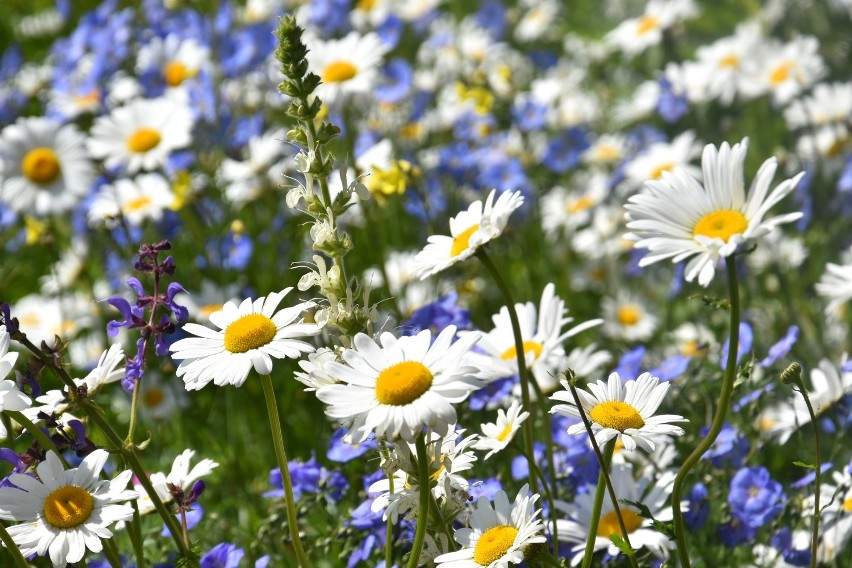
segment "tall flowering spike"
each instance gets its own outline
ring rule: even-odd
[[[506,191],[495,199],[496,189],[491,191],[485,201],[474,201],[469,208],[450,219],[450,236],[434,235],[428,238],[429,243],[416,257],[412,271],[414,275],[424,279],[472,256],[478,248],[497,238],[505,229],[510,215],[524,203],[524,198],[520,191]]]
[[[645,182],[645,192],[630,197],[626,206],[629,233],[624,238],[636,241],[635,247],[648,250],[648,254],[639,261],[642,267],[669,258],[675,263],[691,258],[686,267],[685,279],[691,282],[697,278],[700,285],[706,287],[713,280],[717,259],[730,256],[747,244],[767,234],[779,225],[797,220],[802,216],[801,211],[764,219],[771,208],[792,191],[804,175],[804,171],[783,182],[770,192],[769,187],[777,168],[777,160],[773,157],[764,162],[753,181],[747,196],[744,187],[743,166],[747,149],[748,138],[732,147],[726,142],[718,148],[707,144],[702,155],[703,185],[682,169],[662,173],[662,179]]]
[[[180,340],[171,345],[172,358],[181,361],[176,374],[183,378],[187,390],[197,390],[212,381],[218,386],[229,385],[241,386],[253,367],[259,374],[268,375],[272,370],[272,359],[298,358],[304,353],[314,352],[314,347],[299,338],[317,335],[320,331],[316,324],[305,322],[300,316],[306,310],[314,306],[314,302],[302,302],[290,307],[277,309],[280,302],[293,288],[286,288],[280,292],[256,299],[247,298],[238,306],[232,302],[227,302],[221,310],[210,314],[209,319],[219,330],[214,330],[197,324],[187,323],[183,329],[194,336]]]

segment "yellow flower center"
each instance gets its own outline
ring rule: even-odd
[[[638,323],[641,318],[642,311],[638,306],[631,304],[620,306],[617,312],[617,318],[620,324],[626,326],[632,326]]]
[[[524,341],[522,346],[525,354],[531,352],[533,353],[535,358],[540,357],[543,350],[543,346],[541,343],[533,341]],[[505,361],[516,359],[517,355],[516,347],[513,345],[501,355],[501,359]]]
[[[267,344],[273,339],[277,332],[277,326],[271,319],[261,314],[252,313],[241,317],[233,322],[226,328],[224,336],[224,348],[233,353],[243,353]]]
[[[509,424],[504,427],[504,428],[498,435],[496,438],[497,440],[502,442],[507,440],[506,439],[508,438],[512,431],[512,426],[513,425]]]
[[[143,127],[138,129],[127,138],[126,143],[128,150],[135,153],[144,153],[158,146],[161,140],[161,135],[157,130],[149,128]]]
[[[450,253],[450,257],[455,257],[468,249],[470,237],[479,229],[479,224],[475,224],[464,231],[453,239],[452,247]]]
[[[163,77],[167,85],[171,87],[175,87],[180,85],[188,78],[195,74],[184,64],[178,61],[172,61],[167,64],[163,70]]]
[[[852,512],[852,498],[851,498],[844,500],[842,507],[846,512]]]
[[[433,380],[433,373],[420,362],[412,361],[406,361],[391,366],[381,372],[377,378],[375,390],[378,401],[383,404],[390,405],[406,405],[416,400],[424,393],[429,390]]]
[[[378,0],[359,0],[356,4],[355,9],[361,11],[370,12],[375,6]]]
[[[720,68],[738,68],[740,60],[739,56],[733,54],[729,54],[721,59],[718,64]]]
[[[94,500],[91,494],[81,487],[75,486],[65,486],[52,491],[47,497],[44,504],[44,518],[52,527],[60,529],[69,529],[80,525],[89,519],[94,508]]]
[[[620,529],[615,511],[612,511],[601,517],[596,535],[603,537],[608,538],[613,534],[618,534],[623,540],[625,536]],[[642,525],[643,519],[629,509],[622,508],[621,513],[625,528],[629,534],[631,533]]]
[[[660,23],[658,18],[654,16],[650,15],[646,15],[639,19],[637,26],[636,32],[638,36],[644,35],[658,28]]]
[[[152,408],[158,407],[165,399],[165,394],[162,389],[156,388],[150,388],[145,391],[144,397],[144,402],[145,406]]]
[[[150,197],[145,196],[141,196],[132,199],[125,203],[123,209],[125,213],[130,212],[135,212],[140,210],[144,208],[149,205],[152,201]]]
[[[59,158],[53,149],[46,147],[37,147],[29,151],[24,157],[21,166],[23,175],[35,184],[46,185],[52,183],[60,175],[61,169]]]
[[[637,429],[642,428],[645,423],[642,417],[636,409],[631,405],[627,403],[619,401],[606,401],[595,406],[589,413],[592,420],[603,427],[617,430],[623,433],[627,428]]]
[[[327,65],[323,71],[322,76],[323,82],[327,83],[344,82],[349,80],[356,76],[358,68],[349,61],[338,60]]]
[[[766,417],[761,417],[758,424],[758,429],[765,432],[771,430],[776,426],[778,422],[772,418]]]
[[[702,235],[711,238],[719,238],[726,242],[734,235],[742,233],[749,227],[748,220],[741,212],[732,210],[720,210],[709,213],[701,218],[696,224],[693,230],[694,236]]]
[[[592,207],[595,203],[594,199],[588,196],[583,196],[571,201],[566,208],[566,212],[573,214],[584,211]]]
[[[209,317],[212,313],[222,310],[223,304],[208,304],[200,307],[198,312],[202,315]]]
[[[660,179],[663,173],[670,171],[674,168],[674,163],[668,162],[656,167],[651,173],[650,179],[655,180]]]
[[[784,62],[772,71],[769,77],[769,81],[772,86],[776,86],[784,82],[788,79],[790,75],[791,65],[789,62]]]
[[[518,533],[517,527],[509,526],[497,526],[488,530],[481,535],[475,547],[473,559],[477,563],[483,566],[487,566],[499,559],[506,553],[513,544]]]

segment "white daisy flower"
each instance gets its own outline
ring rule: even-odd
[[[272,370],[272,358],[299,358],[301,354],[314,351],[314,347],[298,338],[317,335],[320,331],[316,324],[306,323],[299,317],[302,312],[314,306],[314,302],[304,302],[276,311],[280,302],[293,288],[287,288],[256,300],[246,299],[238,306],[230,301],[224,304],[222,310],[211,313],[208,320],[220,329],[215,330],[193,323],[186,323],[183,328],[186,332],[198,336],[179,340],[170,346],[173,358],[181,361],[177,370],[177,376],[182,377],[187,390],[198,390],[213,380],[216,386],[231,385],[240,387],[253,367],[260,374],[270,374]]]
[[[123,165],[130,175],[142,170],[147,171],[163,167],[170,153],[174,150],[188,146],[191,142],[192,114],[186,105],[171,99],[159,98],[156,99],[136,99],[121,107],[116,108],[108,115],[99,117],[92,127],[88,147],[92,156],[104,159],[106,167],[110,169]]]
[[[625,20],[606,35],[604,39],[605,43],[614,46],[629,56],[635,56],[649,47],[660,43],[663,32],[678,22],[693,16],[697,13],[697,9],[692,0],[652,0],[645,5],[643,16]]]
[[[746,198],[743,179],[743,169],[748,139],[742,142],[731,147],[726,142],[718,149],[712,145],[706,145],[702,158],[703,186],[682,169],[663,174],[663,180],[645,182],[645,192],[630,197],[626,206],[629,232],[625,237],[636,242],[635,247],[648,249],[649,253],[639,261],[639,266],[645,266],[669,258],[676,263],[694,256],[686,266],[685,279],[690,282],[698,278],[699,285],[707,287],[712,280],[718,258],[730,256],[743,245],[766,234],[779,225],[797,220],[803,213],[797,212],[764,219],[769,210],[794,189],[805,172],[783,182],[769,193],[769,186],[778,164],[774,157],[765,161],[757,173]]]
[[[852,299],[852,264],[840,265],[832,263],[828,263],[820,280],[815,286],[817,294],[829,300],[824,312],[828,316],[836,314],[839,307]]]
[[[522,424],[529,416],[529,412],[525,411],[521,412],[521,403],[517,400],[513,400],[508,410],[498,409],[498,415],[495,423],[488,423],[482,424],[482,435],[473,447],[479,450],[489,450],[483,459],[485,460],[504,449],[512,440]]]
[[[477,249],[499,236],[505,228],[510,215],[523,204],[524,199],[520,191],[508,191],[503,193],[494,201],[496,188],[489,193],[484,205],[482,201],[474,201],[469,208],[450,219],[450,236],[434,235],[428,238],[429,244],[417,255],[412,272],[423,279],[435,274],[458,262],[462,261],[472,256]]]
[[[695,134],[691,131],[685,131],[670,142],[656,142],[651,144],[628,163],[625,169],[625,189],[631,191],[648,181],[661,179],[664,173],[679,169],[685,169],[691,176],[696,178],[700,177],[700,171],[690,163],[698,157],[700,146],[696,139]]]
[[[532,544],[546,542],[543,523],[538,517],[539,511],[533,509],[539,494],[530,495],[526,484],[520,490],[513,504],[510,503],[505,492],[501,490],[496,493],[493,506],[484,496],[479,499],[469,521],[469,528],[456,529],[454,536],[456,541],[464,547],[460,550],[439,556],[434,560],[440,568],[506,568],[511,564],[520,564],[524,559],[527,547]]]
[[[196,39],[190,38],[183,39],[173,33],[163,38],[155,36],[146,44],[141,47],[138,54],[136,68],[139,74],[154,71],[161,75],[168,90],[180,88],[186,80],[196,76],[209,62],[209,49],[198,43]]]
[[[318,38],[306,42],[312,46],[306,57],[311,71],[318,75],[323,80],[314,93],[324,102],[330,105],[350,95],[363,95],[371,93],[377,82],[379,67],[388,48],[381,40],[378,35],[372,32],[362,35],[351,31],[346,37],[339,39],[322,40]]]
[[[285,136],[282,131],[275,130],[267,132],[260,136],[254,136],[249,139],[245,152],[246,160],[235,160],[226,157],[221,163],[219,174],[225,187],[225,196],[228,200],[238,206],[254,200],[261,196],[264,191],[281,186],[284,180],[284,173],[287,167],[283,161],[287,148],[284,142]]]
[[[457,328],[451,325],[444,329],[431,344],[432,333],[427,329],[414,336],[396,338],[390,333],[380,334],[381,346],[366,334],[360,333],[353,340],[355,348],[343,352],[344,364],[332,361],[325,365],[325,372],[342,383],[319,388],[316,397],[330,406],[325,410],[328,416],[348,423],[353,444],[363,442],[372,431],[379,438],[402,439],[411,443],[426,425],[439,435],[447,435],[450,425],[456,423],[456,412],[452,404],[463,401],[471,392],[482,386],[475,367],[463,366],[463,361],[480,336],[474,332],[452,343]]]
[[[324,368],[326,363],[337,360],[337,354],[333,349],[322,347],[307,355],[307,360],[302,359],[297,363],[303,372],[298,371],[294,372],[294,378],[308,387],[304,389],[306,392],[315,391],[324,386],[338,383],[338,381],[327,373]]]
[[[593,173],[586,175],[578,174],[576,182],[572,184],[575,189],[568,189],[558,186],[553,188],[542,197],[541,204],[542,227],[549,240],[557,242],[562,241],[563,234],[572,234],[580,227],[591,222],[594,211],[597,205],[605,199],[609,192],[609,176],[603,173]]]
[[[22,522],[7,528],[8,533],[19,547],[23,556],[49,554],[53,566],[63,568],[69,563],[80,562],[87,549],[97,553],[103,550],[102,539],[110,539],[114,534],[107,528],[116,521],[125,521],[131,519],[134,511],[130,505],[121,503],[138,498],[138,493],[124,489],[133,474],[128,469],[109,481],[100,480],[99,476],[109,456],[105,450],[95,450],[85,458],[78,468],[65,470],[55,452],[48,452],[46,459],[37,466],[38,479],[25,474],[11,474],[9,480],[15,487],[0,487],[0,518]]]
[[[159,173],[137,175],[134,179],[123,178],[117,180],[112,184],[104,185],[95,197],[88,212],[88,219],[91,226],[107,225],[112,226],[118,218],[123,217],[131,226],[140,226],[146,218],[156,222],[161,219],[164,211],[174,206],[176,198],[168,181]]]
[[[823,76],[827,69],[819,51],[821,47],[817,38],[810,36],[799,36],[784,45],[775,40],[768,41],[756,51],[756,55],[745,62],[743,77],[750,79],[742,84],[742,89],[745,94],[754,97],[769,93],[776,105],[784,105]]]
[[[634,550],[646,548],[659,558],[666,558],[672,543],[668,537],[654,528],[652,520],[641,517],[634,507],[624,504],[626,500],[645,504],[656,520],[665,522],[672,520],[672,509],[668,504],[675,477],[675,472],[664,472],[649,490],[653,477],[634,478],[632,464],[619,464],[612,467],[610,476],[630,543]],[[567,514],[569,518],[557,520],[557,529],[560,539],[573,543],[571,565],[576,566],[580,564],[584,554],[594,508],[594,485],[590,490],[578,492],[573,503],[557,502],[555,508]],[[607,549],[609,554],[615,556],[621,553],[610,538],[615,533],[623,539],[611,498],[607,492],[600,513],[600,519],[594,543],[595,552]]]
[[[196,452],[190,449],[186,449],[176,457],[168,474],[156,472],[148,476],[155,491],[163,503],[170,503],[173,497],[168,488],[169,484],[179,487],[187,492],[197,480],[210,474],[220,464],[210,459],[202,459],[190,469],[190,463]],[[140,515],[145,515],[155,511],[155,507],[151,498],[142,485],[134,482],[134,489],[139,493],[138,506]],[[116,525],[120,529],[124,527]]]
[[[653,453],[656,446],[652,440],[655,436],[666,435],[680,436],[684,433],[683,429],[670,423],[688,421],[680,415],[654,415],[669,389],[670,383],[660,383],[660,379],[647,372],[623,384],[618,372],[613,372],[606,383],[599,381],[588,385],[590,392],[581,389],[577,390],[584,412],[591,424],[597,443],[602,446],[613,438],[623,443],[626,450],[633,451],[638,447]],[[554,406],[550,412],[576,418],[580,416],[567,382],[563,380],[562,384],[565,389],[552,395],[551,400],[566,403]],[[572,435],[579,435],[587,432],[582,421],[570,426],[567,432]]]
[[[526,364],[539,385],[553,385],[552,375],[560,369],[565,353],[562,345],[565,340],[583,331],[601,324],[604,320],[596,319],[581,323],[563,332],[564,327],[574,321],[572,317],[566,317],[567,311],[564,300],[555,294],[555,285],[549,282],[543,290],[539,309],[531,302],[514,305],[519,322]],[[470,363],[487,370],[497,379],[518,374],[517,354],[510,314],[507,307],[503,306],[498,314],[491,317],[495,328],[483,336],[479,344],[484,353],[471,353]]]
[[[10,337],[5,326],[0,326],[0,411],[8,410],[15,411],[22,411],[31,406],[31,399],[17,388],[16,381],[5,379],[14,366],[18,356],[16,352],[9,353]],[[3,421],[0,421],[0,439],[5,439],[8,433]]]
[[[615,298],[605,297],[602,301],[601,307],[604,318],[603,331],[608,337],[630,342],[643,341],[648,339],[653,335],[658,323],[658,319],[654,314],[650,313],[643,302],[630,293],[620,291]]]
[[[59,214],[70,210],[87,194],[94,178],[94,171],[85,149],[85,137],[72,125],[61,125],[46,118],[19,118],[15,123],[4,128],[0,135],[0,202],[16,212],[40,216]]]

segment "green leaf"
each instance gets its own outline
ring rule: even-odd
[[[614,533],[609,536],[611,541],[615,546],[619,548],[620,551],[629,556],[634,556],[635,552],[618,534]]]
[[[794,461],[793,464],[800,467],[815,470],[817,466],[810,464],[809,464],[799,461]]]

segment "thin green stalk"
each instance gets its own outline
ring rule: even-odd
[[[132,522],[128,523],[127,530],[134,551],[134,555],[136,560],[137,568],[146,568],[147,564],[144,557],[141,529],[141,517],[138,506],[137,500],[132,500],[131,504],[133,508],[133,517]]]
[[[281,473],[285,496],[285,502],[288,519],[288,527],[298,561],[303,568],[310,568],[310,563],[305,552],[299,535],[297,514],[287,459],[284,447],[284,440],[272,382],[269,375],[261,375],[261,380],[265,397],[275,451]]]
[[[134,387],[131,399],[131,408],[129,422],[128,433],[125,442],[128,445],[133,445],[137,414],[139,394],[141,390],[141,380],[137,380]]]
[[[812,524],[811,560],[810,564],[811,568],[816,568],[817,562],[820,520],[821,464],[822,466],[819,430],[815,412],[812,405],[801,377],[801,366],[797,363],[793,363],[782,374],[782,381],[786,378],[791,379],[803,398],[810,416],[814,436],[815,450],[815,485],[814,512]]]
[[[392,518],[389,514],[386,523],[386,533],[385,556],[385,566],[389,568],[389,567],[393,566],[392,559],[392,552],[393,530]],[[394,483],[393,472],[389,471],[388,473],[389,487],[389,494],[393,495],[395,490],[394,487]],[[382,450],[385,452],[389,452],[386,442],[382,439],[381,444]]]
[[[429,459],[425,443],[425,434],[422,434],[416,438],[415,442],[418,464],[418,482],[420,494],[419,510],[423,516],[418,519],[414,541],[408,564],[408,568],[417,568],[425,539],[428,514],[429,504],[429,497],[431,493],[430,487],[429,470]]]
[[[604,473],[609,466],[614,451],[615,441],[614,439],[608,442],[605,448],[603,458],[604,463],[600,468],[590,524],[582,564],[582,568],[590,568],[594,554],[594,547],[597,535],[603,501],[606,488],[604,478]]]
[[[602,479],[606,486],[621,533],[621,537],[632,552],[633,550],[628,532],[624,523],[619,504],[609,474],[609,467],[614,450],[616,438],[611,439],[607,444],[606,457],[601,451],[594,434],[591,423],[586,415],[575,386],[572,382],[568,381],[569,389],[574,399],[576,407],[587,432],[600,467],[599,487]],[[629,562],[633,568],[639,568],[635,555],[631,552],[628,556]],[[600,509],[595,517],[600,518]],[[593,532],[597,533],[597,529]]]
[[[519,321],[511,293],[500,273],[489,257],[484,248],[480,247],[475,254],[490,273],[502,295],[507,307],[513,331],[519,377],[521,386],[522,404],[531,414],[530,418],[523,423],[524,439],[524,444],[527,450],[525,456],[528,462],[528,470],[532,471],[531,457],[534,451],[534,408],[530,402],[530,378],[526,364],[525,355]],[[530,484],[532,493],[540,493],[535,476],[530,475]]]
[[[102,541],[103,543],[103,553],[112,568],[122,568],[122,563],[120,555],[114,542],[110,539],[106,539]]]
[[[173,540],[189,566],[198,566],[198,562],[181,538],[181,528],[177,520],[168,510],[155,490],[144,467],[140,462],[133,446],[124,446],[122,440],[118,434],[105,419],[101,416],[100,411],[90,399],[83,399],[81,406],[86,412],[88,417],[102,432],[122,455],[147,494],[158,513],[168,528]]]
[[[456,548],[451,525],[452,519],[445,520],[438,502],[434,495],[429,490],[430,500],[430,512],[435,523],[439,526],[441,530],[448,538],[448,545],[450,552],[454,552]]]
[[[721,430],[731,402],[736,374],[737,360],[739,345],[740,303],[738,283],[734,255],[726,257],[727,278],[730,298],[730,337],[727,361],[718,405],[708,433],[683,463],[677,474],[673,485],[672,496],[673,520],[678,555],[682,568],[691,568],[685,537],[685,527],[681,505],[684,483],[689,472],[715,441]]]
[[[12,557],[17,568],[29,568],[29,564],[23,556],[20,550],[7,530],[4,523],[0,522],[0,537],[8,552]]]
[[[557,491],[555,461],[553,447],[554,447],[550,416],[546,405],[547,401],[537,381],[530,381],[536,394],[538,404],[542,413],[545,418],[545,442],[546,454],[548,465],[548,474],[553,485],[553,492]],[[557,526],[557,518],[555,514],[555,500],[552,493],[549,488],[546,479],[542,477],[542,481],[552,519],[552,548],[558,555],[559,545]]]

